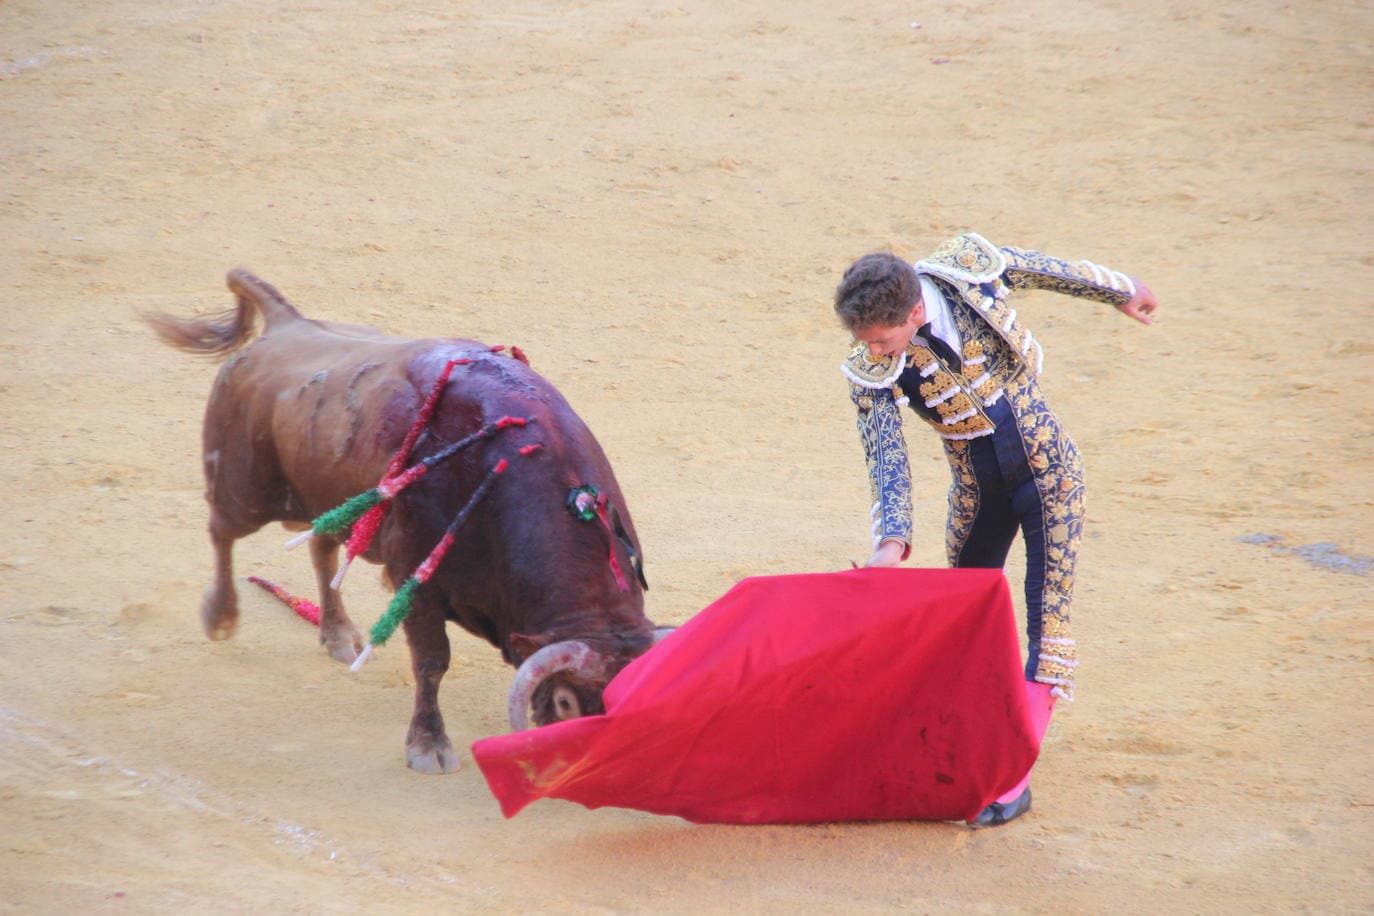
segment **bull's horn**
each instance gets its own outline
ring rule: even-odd
[[[652,645],[656,645],[668,636],[672,634],[678,628],[675,626],[657,626],[653,632],[653,640]]]
[[[582,641],[563,641],[541,648],[526,659],[519,667],[508,696],[508,718],[513,731],[521,731],[528,727],[528,707],[534,691],[540,682],[557,672],[571,670],[580,675],[587,677],[595,676],[599,655]]]

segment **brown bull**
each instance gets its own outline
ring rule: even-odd
[[[210,536],[216,556],[215,576],[202,605],[202,623],[212,640],[230,637],[239,619],[231,556],[233,542],[274,521],[299,531],[317,516],[378,483],[444,365],[453,358],[473,361],[457,367],[412,454],[417,461],[507,415],[530,419],[452,456],[397,496],[364,559],[383,564],[385,578],[394,589],[416,570],[493,467],[504,457],[510,464],[461,527],[451,549],[423,588],[404,624],[416,685],[416,703],[405,746],[409,767],[426,772],[449,772],[458,766],[438,705],[436,692],[451,660],[445,622],[451,620],[500,649],[506,661],[519,667],[508,701],[513,727],[522,728],[532,701],[537,724],[603,711],[601,693],[610,678],[652,644],[656,631],[643,612],[643,578],[638,539],[610,465],[594,436],[557,391],[523,361],[464,339],[420,340],[387,337],[372,329],[307,320],[268,284],[241,270],[227,275],[238,306],[222,315],[187,319],[155,314],[145,319],[165,342],[181,349],[228,359],[218,373],[206,410],[202,441]],[[353,662],[364,642],[331,582],[337,567],[339,540],[315,536],[309,546],[321,597],[320,640],[335,660]],[[590,484],[606,496],[605,524],[580,520],[566,507],[571,490]],[[258,315],[266,327],[248,347]]]

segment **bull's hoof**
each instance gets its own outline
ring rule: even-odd
[[[460,760],[446,737],[437,742],[433,740],[413,742],[406,747],[407,764],[410,768],[418,772],[431,775],[440,775],[457,771],[460,767]]]
[[[351,665],[362,651],[363,645],[362,635],[356,626],[349,622],[347,624],[336,627],[327,633],[322,628],[320,641],[334,660]]]
[[[204,594],[201,609],[201,619],[204,630],[208,638],[213,641],[222,641],[231,638],[235,632],[239,616],[236,604],[224,602],[216,588],[210,587]]]

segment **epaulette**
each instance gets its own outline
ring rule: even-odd
[[[878,389],[891,388],[906,367],[907,355],[903,353],[897,356],[883,357],[875,360],[870,357],[867,345],[861,343],[855,347],[840,368],[844,375],[854,384],[866,389]]]
[[[1002,275],[1008,265],[1002,252],[978,234],[970,232],[948,240],[942,244],[928,257],[916,263],[915,268],[918,273],[928,273],[957,283],[972,284],[990,283]]]

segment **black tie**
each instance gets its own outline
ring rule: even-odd
[[[932,333],[931,326],[929,322],[918,329],[917,334],[941,359],[955,371],[962,374],[962,361],[956,352],[942,339]]]

